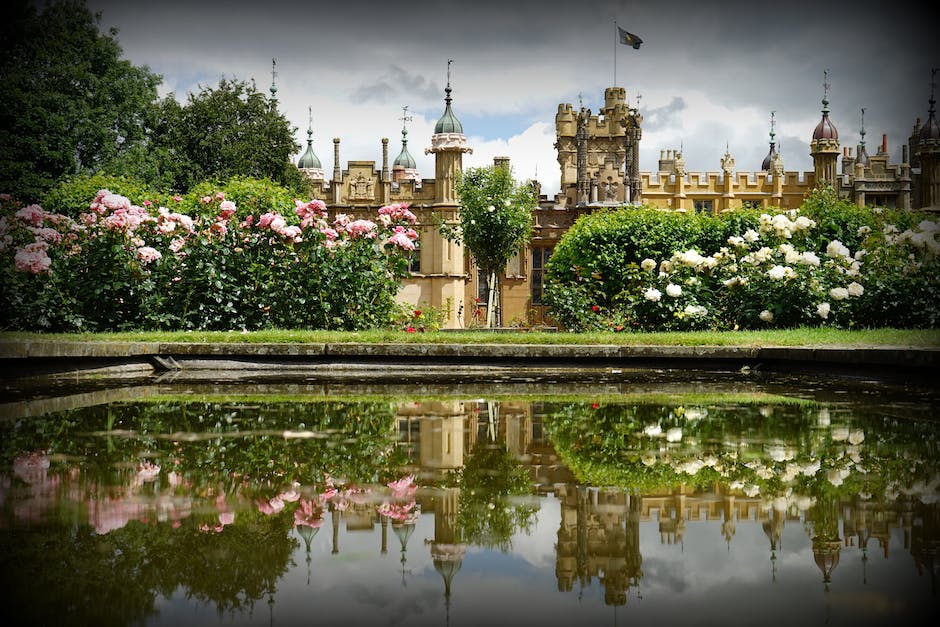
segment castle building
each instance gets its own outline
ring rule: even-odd
[[[502,326],[551,324],[542,301],[545,267],[558,240],[578,218],[598,208],[638,204],[679,212],[726,212],[743,208],[788,210],[798,208],[813,189],[830,185],[840,197],[860,205],[940,211],[940,133],[932,84],[926,123],[918,118],[898,164],[890,163],[886,134],[875,154],[867,154],[863,108],[857,149],[840,145],[839,132],[830,117],[828,71],[824,83],[821,117],[812,134],[810,149],[814,167],[812,172],[786,171],[776,144],[772,113],[769,149],[758,170],[740,172],[727,146],[716,171],[689,172],[680,149],[661,149],[656,172],[639,172],[639,154],[643,119],[638,106],[629,105],[624,87],[605,88],[604,105],[596,115],[582,105],[559,104],[555,119],[557,160],[560,168],[560,190],[552,200],[542,195],[534,213],[531,243],[512,258],[500,280],[500,317]],[[382,168],[373,161],[349,161],[345,170],[340,165],[340,138],[334,138],[334,170],[328,180],[312,147],[312,129],[308,129],[308,145],[297,166],[311,181],[314,197],[325,201],[333,213],[367,214],[386,204],[407,203],[418,219],[419,250],[413,262],[411,277],[404,281],[398,299],[417,307],[433,307],[445,313],[444,328],[464,328],[480,324],[480,311],[487,298],[487,284],[461,245],[441,236],[439,225],[459,223],[459,203],[455,189],[463,154],[472,152],[452,103],[449,64],[444,110],[425,153],[435,155],[434,179],[421,178],[408,147],[405,107],[400,154],[389,168],[388,139],[382,139]],[[508,167],[508,158],[496,157],[493,163]]]

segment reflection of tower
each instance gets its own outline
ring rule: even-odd
[[[435,530],[434,539],[430,542],[431,548],[431,555],[435,570],[443,577],[445,588],[444,594],[447,623],[449,624],[449,616],[452,582],[455,575],[459,571],[466,552],[466,545],[459,541],[457,529],[457,524],[459,489],[451,488],[443,490],[440,496],[434,497],[434,522]]]
[[[317,534],[319,530],[319,527],[305,524],[299,524],[295,526],[298,533],[305,543],[307,574],[307,583],[309,586],[311,573],[311,542]]]
[[[781,542],[785,521],[785,512],[775,508],[771,508],[769,517],[762,523],[762,527],[765,534],[770,542],[772,573],[772,581],[775,581],[776,569],[776,552],[781,549]]]
[[[930,578],[931,592],[935,599],[938,592],[938,579],[940,579],[940,560],[937,555],[940,551],[940,507],[937,503],[927,504],[918,503],[916,507],[917,514],[914,518],[911,537],[911,553],[915,561],[919,574],[926,572]]]
[[[642,558],[639,541],[641,497],[617,490],[601,490],[597,488],[569,485],[556,486],[556,495],[561,505],[561,524],[557,533],[556,566],[557,585],[560,591],[571,591],[576,576],[582,590],[596,578],[603,584],[606,604],[614,606],[625,605],[629,588],[637,588],[642,575]]]
[[[415,514],[402,521],[396,520],[392,522],[392,529],[400,543],[400,560],[402,572],[402,585],[406,586],[405,576],[406,572],[406,552],[408,542],[414,531],[417,518]]]
[[[660,513],[659,528],[662,544],[674,544],[678,543],[684,548],[683,540],[684,536],[685,528],[686,495],[681,493],[673,495],[672,500],[674,505],[666,511],[666,515],[664,518]]]
[[[817,503],[812,509],[813,536],[811,540],[814,559],[816,564],[822,573],[826,591],[828,592],[833,570],[838,566],[842,542],[839,536],[838,523],[838,510],[839,504],[837,499],[829,499]]]

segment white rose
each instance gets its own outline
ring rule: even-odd
[[[841,287],[837,287],[831,289],[829,293],[831,297],[835,300],[843,300],[849,297],[849,291],[845,288]]]
[[[660,301],[661,297],[661,292],[654,288],[648,288],[644,293],[644,297],[648,300],[655,302]]]
[[[759,317],[762,321],[767,322],[772,322],[774,317],[772,312],[768,310],[764,310],[760,312]]]
[[[864,293],[864,289],[862,285],[856,282],[851,282],[847,287],[847,291],[849,296],[856,297],[860,296]]]
[[[666,286],[666,294],[672,297],[679,297],[682,293],[682,288],[679,286],[671,283]]]
[[[641,266],[643,270],[650,271],[656,268],[657,264],[655,260],[647,258],[641,262]]]
[[[817,310],[817,315],[821,318],[825,319],[827,318],[831,308],[829,302],[823,302],[818,305]]]

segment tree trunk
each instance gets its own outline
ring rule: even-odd
[[[499,302],[498,289],[498,273],[494,272],[489,275],[489,284],[487,310],[487,328],[492,328],[498,325],[498,319],[497,310]]]

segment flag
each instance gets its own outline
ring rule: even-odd
[[[618,26],[620,43],[630,45],[635,49],[639,49],[643,41],[637,36],[626,31]]]

